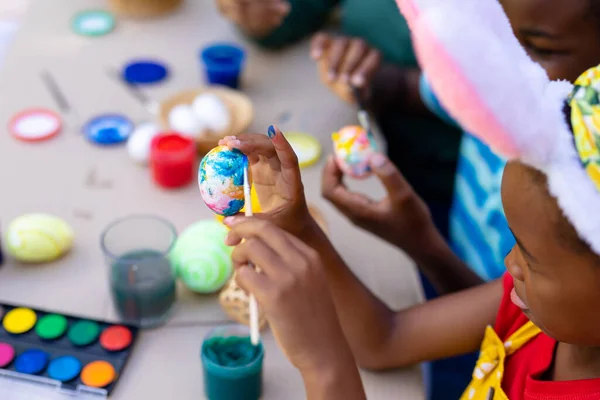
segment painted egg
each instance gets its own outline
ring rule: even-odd
[[[232,248],[225,245],[224,240],[227,234],[228,230],[225,226],[213,220],[204,220],[191,225],[179,236],[171,254],[170,259],[176,275],[188,289],[198,293],[213,293],[218,291],[227,283],[233,272],[233,268],[231,258]]]
[[[202,198],[208,207],[217,214],[227,216],[233,215],[239,212],[244,206],[244,169],[247,165],[247,157],[240,151],[223,146],[218,146],[210,151],[202,160],[199,167],[198,176],[198,181]]]
[[[347,126],[332,134],[335,157],[339,167],[346,174],[359,179],[365,178],[369,176],[371,172],[369,161],[375,150],[372,145],[367,132],[361,126]]]
[[[7,231],[6,240],[8,252],[16,259],[22,262],[31,263],[42,263],[52,261],[60,257],[70,250],[72,246],[74,236],[72,228],[64,221],[57,217],[46,214],[28,214],[19,217],[12,221]]]
[[[254,185],[252,185],[250,194],[251,196],[251,203],[252,211],[255,213],[259,213],[262,211],[257,193]],[[222,215],[217,214],[215,217],[218,222],[223,223],[223,221],[225,217]],[[240,212],[244,212],[245,210],[245,205],[240,211]],[[229,229],[229,227],[226,228]]]

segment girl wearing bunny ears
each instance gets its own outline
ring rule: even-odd
[[[507,272],[502,279],[397,312],[390,310],[359,282],[308,213],[296,157],[285,137],[275,128],[269,129],[269,137],[253,134],[227,139],[222,143],[247,153],[264,214],[253,218],[231,217],[224,221],[232,228],[225,242],[236,247],[232,255],[239,285],[255,295],[263,308],[278,341],[288,357],[302,374],[309,399],[365,399],[355,363],[370,369],[397,368],[479,350],[481,355],[462,399],[555,399],[590,400],[600,397],[600,211],[600,67],[589,69],[573,85],[564,81],[551,81],[543,68],[531,60],[516,39],[501,6],[494,0],[397,0],[411,27],[416,50],[431,86],[451,116],[508,160],[502,183],[502,199],[507,220],[517,242],[505,259]],[[425,212],[406,184],[402,193],[389,193],[407,212],[407,218]],[[393,166],[382,157],[372,158],[373,170],[391,175]],[[439,264],[435,257],[422,257],[418,264]],[[246,266],[249,262],[261,266],[262,273]]]

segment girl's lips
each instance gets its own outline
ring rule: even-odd
[[[523,301],[518,295],[516,292],[514,286],[510,293],[510,297],[513,304],[523,310],[527,310],[528,308],[526,304]]]

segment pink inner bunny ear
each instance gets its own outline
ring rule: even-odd
[[[416,20],[419,14],[419,10],[415,0],[396,0],[397,5],[404,17],[408,25],[411,26],[414,20]]]
[[[518,157],[517,145],[511,136],[504,128],[484,98],[480,95],[478,90],[457,62],[426,25],[422,24],[415,24],[413,33],[415,48],[426,72],[431,85],[440,100],[455,119],[469,132],[473,132],[498,152],[508,158]]]

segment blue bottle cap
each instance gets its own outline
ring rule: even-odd
[[[83,132],[90,141],[100,145],[109,145],[121,143],[126,141],[134,129],[134,124],[125,116],[117,114],[106,114],[104,115],[96,116],[85,124],[83,128]]]
[[[157,83],[165,79],[168,74],[168,70],[166,66],[155,61],[143,60],[132,62],[126,65],[123,72],[123,78],[128,82],[132,84],[148,84]]]

